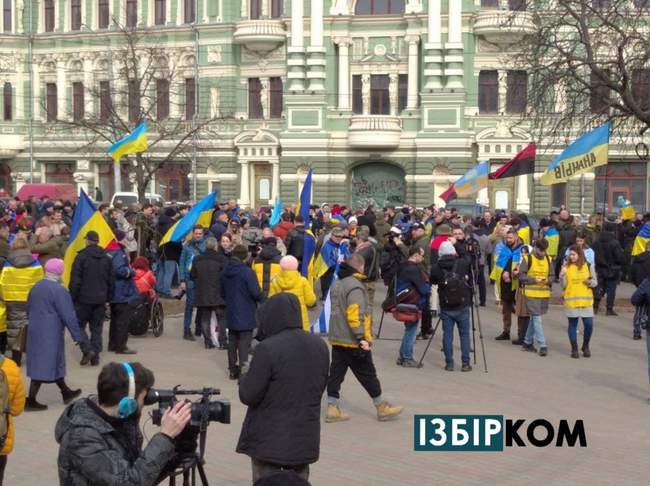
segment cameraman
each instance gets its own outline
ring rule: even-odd
[[[55,437],[60,446],[58,460],[59,479],[62,486],[93,485],[145,486],[155,484],[166,465],[173,457],[175,450],[173,439],[181,433],[191,418],[191,403],[179,402],[164,412],[161,422],[160,432],[154,435],[144,450],[142,450],[143,437],[138,427],[146,394],[154,383],[153,373],[139,363],[108,363],[102,370],[98,378],[98,396],[79,400],[67,407],[58,421],[55,430]]]
[[[387,235],[386,242],[381,253],[379,266],[382,280],[389,290],[394,290],[394,284],[393,280],[401,264],[406,261],[408,254],[408,248],[403,242],[401,238],[401,230],[393,225]]]

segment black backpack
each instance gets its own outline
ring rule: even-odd
[[[438,284],[438,288],[441,307],[452,308],[464,307],[469,304],[468,285],[464,276],[458,273],[458,267],[459,261],[456,260],[450,272],[443,270],[443,280]]]

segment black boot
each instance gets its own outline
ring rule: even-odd
[[[578,345],[576,341],[572,341],[570,342],[571,346],[571,357],[576,359],[579,358]]]
[[[589,346],[590,338],[585,337],[583,340],[582,350],[583,354],[584,357],[587,358],[591,357],[591,354]]]
[[[64,404],[68,404],[76,398],[81,395],[82,391],[79,389],[73,390],[68,387],[63,378],[62,378],[58,380],[57,379],[56,383],[60,390]]]
[[[606,311],[606,315],[609,316],[618,316],[618,314],[612,309],[614,308],[608,308]]]
[[[25,411],[40,411],[47,410],[47,405],[42,404],[37,401],[36,397],[40,388],[41,384],[40,382],[35,380],[31,380],[29,389],[29,393],[27,398],[25,402]]]
[[[193,341],[195,341],[196,340],[194,336],[192,335],[191,331],[185,331],[183,337],[184,340]]]

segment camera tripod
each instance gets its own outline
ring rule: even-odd
[[[198,473],[202,486],[209,486],[206,474],[204,468],[204,460],[201,453],[195,453],[183,459],[176,466],[174,470],[168,473],[169,483],[170,486],[176,486],[176,476],[182,475],[183,479],[182,486],[196,486],[196,476],[198,471]]]

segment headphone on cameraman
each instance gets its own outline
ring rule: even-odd
[[[122,365],[126,371],[129,380],[128,395],[124,397],[119,401],[118,408],[118,413],[119,417],[124,419],[130,416],[138,410],[138,404],[135,397],[135,392],[136,388],[134,371],[130,364],[125,362]]]

